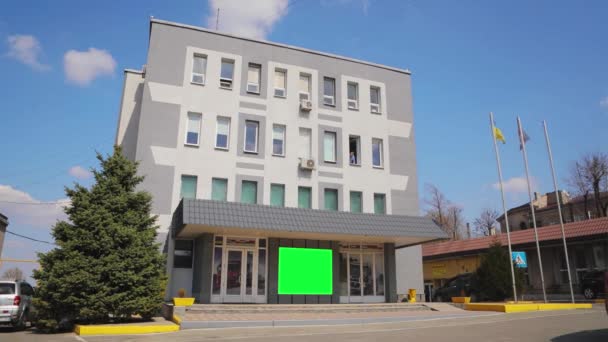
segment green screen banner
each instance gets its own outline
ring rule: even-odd
[[[278,294],[283,295],[331,295],[333,290],[332,277],[332,249],[327,249],[279,247],[278,274]]]

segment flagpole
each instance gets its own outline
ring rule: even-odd
[[[543,120],[543,124],[546,142],[549,158],[553,181],[557,199],[557,203],[560,223],[565,257],[566,261],[568,277],[570,293],[571,295],[571,302],[574,303],[575,302],[570,267],[564,226],[561,205],[561,199],[559,193],[553,159],[546,121]]]
[[[530,180],[528,162],[525,140],[520,118],[521,117],[517,116],[518,134],[520,142],[520,146],[523,153],[527,184],[528,193],[530,202],[529,201],[531,213],[537,251],[537,255],[541,279],[541,283],[543,294],[543,299],[546,304],[547,300],[542,262],[540,248],[539,244],[537,227],[531,187],[530,184]]]
[[[504,214],[507,237],[509,256],[509,260],[511,273],[512,285],[514,300],[516,303],[518,302],[515,278],[514,266],[512,260],[512,253],[509,224],[508,217],[503,187],[503,180],[499,152],[496,141],[496,136],[494,130],[494,119],[493,114],[494,113],[490,112],[490,125],[492,137],[493,142],[495,151],[498,172],[499,180],[499,185],[501,193],[501,197]]]

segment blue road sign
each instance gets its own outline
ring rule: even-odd
[[[524,252],[512,252],[512,259],[516,266],[516,267],[521,268],[527,268],[527,262],[526,253]]]

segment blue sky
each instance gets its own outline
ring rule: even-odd
[[[231,0],[193,1],[141,1],[105,2],[61,1],[46,2],[4,0],[0,6],[0,161],[0,201],[32,202],[64,200],[63,187],[76,181],[90,185],[87,169],[96,165],[94,151],[109,152],[114,141],[124,68],[140,68],[146,59],[149,16],[205,27],[218,5],[222,7],[219,30],[262,36],[273,41],[319,50],[413,70],[412,78],[420,194],[422,203],[425,182],[437,185],[452,202],[462,206],[471,222],[484,206],[501,210],[499,193],[493,187],[497,177],[488,123],[488,111],[493,111],[508,143],[501,147],[509,206],[525,202],[528,196],[520,178],[525,174],[517,143],[515,115],[521,115],[524,127],[532,140],[528,143],[531,174],[540,193],[553,190],[540,121],[548,120],[558,175],[562,184],[570,163],[585,153],[608,150],[605,136],[608,125],[608,47],[606,43],[608,2],[597,1],[545,1],[323,0],[294,0],[286,7],[286,0],[252,1],[244,12]],[[11,230],[48,241],[51,223],[62,214],[59,206],[0,203],[0,211],[9,216]],[[3,258],[34,258],[34,252],[48,249],[47,245],[7,236]]]

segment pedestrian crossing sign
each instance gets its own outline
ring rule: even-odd
[[[527,262],[526,253],[524,252],[512,252],[512,259],[516,266],[516,267],[521,268],[527,268]]]

